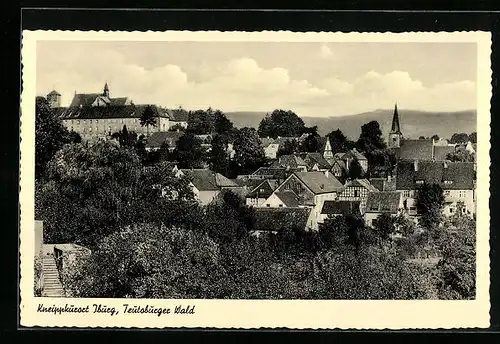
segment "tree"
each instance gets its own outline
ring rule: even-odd
[[[435,135],[431,136],[431,139],[435,141],[441,140],[440,139],[440,138],[437,134],[433,134]]]
[[[477,143],[477,132],[474,132],[470,134],[468,138],[468,142],[469,141],[472,143]]]
[[[141,298],[212,298],[217,296],[219,286],[218,280],[223,272],[220,266],[220,256],[217,244],[206,235],[188,230],[158,225],[145,224],[125,227],[119,231],[108,236],[101,241],[98,248],[90,257],[74,267],[72,274],[65,279],[65,284],[74,297]]]
[[[421,216],[420,220],[422,225],[429,230],[434,228],[441,222],[442,218],[442,210],[444,206],[444,199],[445,201],[443,190],[439,184],[428,184],[424,183],[424,184],[420,186],[417,192],[417,201],[416,203],[417,211]]]
[[[36,217],[44,221],[44,241],[48,243],[79,243],[92,246],[101,238],[116,229],[119,225],[128,223],[133,219],[135,212],[134,204],[141,187],[140,178],[142,167],[139,158],[135,152],[107,141],[93,144],[87,143],[66,146],[57,152],[53,159],[49,162],[47,172],[48,182],[37,184],[37,189],[35,193],[35,211]]]
[[[228,141],[225,135],[218,134],[213,137],[212,143],[212,149],[210,153],[210,160],[209,160],[212,171],[218,172],[226,176],[229,163],[228,158],[227,149],[228,151]]]
[[[182,125],[178,123],[179,124],[176,124],[169,128],[169,131],[185,131],[185,129]]]
[[[424,136],[419,136],[419,140],[423,140],[427,138]]]
[[[67,130],[62,123],[60,119],[56,117],[53,111],[50,107],[46,99],[42,97],[36,97],[35,120],[35,178],[39,179],[44,176],[47,164],[53,157],[65,144],[81,142],[81,138],[79,134]]]
[[[327,136],[329,138],[333,153],[337,153],[342,152],[346,152],[354,148],[354,142],[350,141],[342,132],[340,129],[336,129],[338,130],[331,131]]]
[[[214,116],[215,118],[214,129],[216,133],[220,134],[229,133],[231,132],[233,128],[233,124],[226,116],[223,112],[219,110],[215,110]]]
[[[169,141],[165,141],[160,145],[159,152],[159,160],[162,161],[167,161],[171,160],[171,157],[170,146],[168,142]]]
[[[201,140],[194,135],[190,131],[181,136],[178,140],[173,154],[175,159],[178,163],[179,167],[184,168],[203,168],[205,163],[206,154],[206,150],[201,146]]]
[[[466,143],[469,139],[469,135],[465,133],[454,133],[451,138],[449,142],[454,144],[457,143]]]
[[[193,134],[201,135],[210,134],[215,131],[215,112],[210,108],[206,110],[202,110],[190,111],[188,114],[188,126],[187,131]]]
[[[389,239],[390,235],[394,233],[395,227],[395,222],[393,218],[390,214],[386,213],[381,213],[377,218],[375,222],[374,220],[374,227],[382,239],[385,240]]]
[[[465,149],[458,149],[454,152],[446,154],[446,159],[451,161],[454,162],[474,162],[474,154],[471,153]]]
[[[297,137],[304,133],[305,125],[302,119],[295,113],[289,110],[287,111],[278,109],[267,115],[261,121],[258,130],[258,135],[261,137],[268,137],[277,138],[278,136],[283,137]]]
[[[364,174],[363,168],[362,167],[357,159],[353,159],[350,164],[349,167],[348,173],[348,177],[353,180],[363,178]]]
[[[461,211],[457,211],[450,224],[445,225],[441,231],[440,250],[443,257],[437,266],[438,270],[438,281],[439,297],[442,299],[474,299],[476,296],[476,222],[464,215]]]
[[[138,138],[136,133],[134,132],[129,132],[126,126],[127,125],[124,125],[121,131],[112,134],[112,138],[117,138],[121,146],[130,148],[132,147],[136,147]]]
[[[284,155],[288,155],[296,153],[299,151],[299,144],[297,140],[286,140],[279,148],[277,153],[277,157]]]
[[[252,171],[261,166],[265,159],[264,151],[262,147],[260,139],[256,131],[252,128],[245,127],[240,129],[234,144],[235,156],[235,163],[244,171]]]
[[[147,132],[147,137],[149,137],[149,127],[152,126],[156,126],[157,122],[156,118],[156,114],[152,106],[148,105],[144,110],[140,118],[140,123],[142,127],[146,126]]]
[[[321,146],[320,137],[318,134],[314,134],[310,133],[304,140],[301,144],[299,148],[299,151],[304,152],[316,152],[320,151]]]
[[[387,147],[383,139],[382,134],[379,123],[376,121],[371,121],[361,126],[361,133],[359,138],[356,144],[357,148],[362,151],[368,153],[378,149],[383,149]]]

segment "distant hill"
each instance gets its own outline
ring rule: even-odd
[[[475,110],[470,110],[455,112],[429,112],[414,110],[409,110],[399,109],[400,122],[404,136],[408,138],[417,138],[420,136],[430,136],[437,134],[443,138],[450,138],[453,134],[462,132],[469,133],[477,131],[477,116]],[[373,120],[378,121],[382,128],[385,137],[391,128],[393,109],[381,109],[373,111],[359,114],[334,117],[302,117],[307,127],[317,125],[320,135],[324,135],[338,128],[348,137],[355,140],[359,137],[361,125]],[[259,123],[266,114],[265,112],[230,112],[226,115],[234,124],[237,128],[246,127],[244,126],[258,128]]]

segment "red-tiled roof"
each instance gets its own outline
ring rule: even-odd
[[[369,192],[367,200],[365,210],[365,212],[378,212],[397,213],[398,211],[401,200],[401,193],[393,191],[381,191],[379,192]]]
[[[417,181],[422,181],[428,184],[439,184],[445,190],[472,190],[474,187],[475,176],[474,163],[464,162],[416,161],[401,161],[397,163],[396,172],[396,190],[409,190],[418,188]]]
[[[321,212],[321,214],[332,214],[336,215],[340,214],[345,215],[361,215],[360,208],[360,201],[342,201],[328,200],[324,202]]]
[[[157,117],[167,117],[167,114],[154,105],[127,105],[123,106],[117,105],[110,105],[106,106],[94,106],[72,107],[66,108],[61,115],[62,119],[95,119],[118,118],[140,118],[147,107],[150,106]]]
[[[291,230],[295,228],[302,229],[302,230],[306,228],[307,222],[312,208],[255,208],[255,214],[256,220],[254,230],[259,231],[275,231],[277,232],[285,230]]]
[[[282,190],[284,191],[279,191],[274,194],[284,203],[286,207],[292,208],[297,207],[301,204],[299,198],[295,192],[291,190]]]
[[[434,157],[434,148],[432,139],[424,139],[420,140],[402,140],[401,145],[398,151],[398,158],[404,160],[432,160]]]
[[[328,177],[322,172],[310,171],[312,172],[297,172],[293,173],[315,194],[318,194],[336,192],[341,192],[344,188],[342,184],[330,173]]]
[[[220,174],[210,170],[206,169],[181,169],[181,172],[189,178],[195,187],[200,191],[214,191],[219,190],[223,187],[237,187],[238,185],[233,181],[225,177]]]
[[[164,142],[168,142],[168,143],[171,148],[175,148],[177,141],[180,137],[184,135],[184,133],[182,132],[169,131],[167,132],[154,132],[148,139],[148,141],[146,147],[149,148],[160,148],[161,146]]]

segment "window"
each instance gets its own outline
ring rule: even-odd
[[[279,207],[283,207],[283,204],[279,204]]]
[[[77,120],[77,124],[80,124],[80,120]]]
[[[265,190],[261,188],[259,192],[262,193],[266,192],[265,191]]]
[[[453,183],[454,182],[450,180],[446,180],[445,179],[444,184],[449,185]]]
[[[359,197],[359,190],[354,190],[354,197]]]
[[[90,124],[92,124],[92,119],[90,119]]]
[[[450,210],[450,213],[453,213],[453,208],[448,209]]]
[[[465,198],[466,196],[466,192],[464,191],[459,191],[459,197],[461,198]]]
[[[270,207],[270,204],[266,204],[267,207]]]
[[[92,127],[89,127],[89,132],[92,132]]]
[[[450,190],[446,190],[445,192],[445,196],[449,196],[450,194]]]
[[[424,181],[422,180],[416,180],[416,184],[424,184]]]
[[[403,197],[411,197],[410,190],[404,190],[403,193]]]

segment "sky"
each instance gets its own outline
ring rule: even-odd
[[[158,42],[38,41],[37,46],[37,66],[36,85],[37,95],[45,95],[53,89],[62,94],[62,106],[68,106],[75,93],[100,93],[106,81],[109,85],[111,97],[129,97],[137,104],[155,104],[172,108],[181,106],[186,109],[217,108],[225,112],[240,111],[271,111],[277,108],[291,110],[302,116],[326,117],[339,116],[390,108],[397,102],[399,108],[441,112],[476,109],[476,66],[477,52],[476,43],[393,43],[277,42]]]

